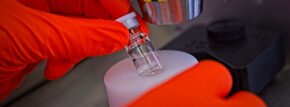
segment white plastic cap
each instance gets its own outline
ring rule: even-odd
[[[129,29],[135,28],[135,27],[139,26],[139,23],[137,19],[136,18],[136,13],[135,12],[131,12],[115,20],[116,21],[121,23]]]

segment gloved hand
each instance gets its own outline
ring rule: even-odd
[[[137,100],[132,102],[128,107],[266,107],[265,103],[261,99],[255,95],[251,93],[245,91],[241,91],[236,93],[231,96],[228,96],[232,86],[232,79],[230,74],[228,70],[221,64],[211,60],[201,61],[201,62],[195,66],[178,75],[170,80],[155,88],[148,92]]]
[[[121,13],[108,12],[104,7],[104,5],[113,5],[111,4],[101,4],[99,0],[23,0],[19,1],[15,0],[1,0],[0,3],[0,79],[0,100],[11,93],[14,89],[18,87],[26,74],[33,70],[34,67],[42,60],[48,60],[45,70],[46,79],[53,80],[60,78],[78,62],[87,57],[110,54],[116,51],[123,49],[128,42],[128,30],[121,24],[114,21],[117,17],[112,17],[120,14]],[[123,9],[122,12],[130,10],[129,0],[107,0]],[[148,33],[147,27],[143,24],[140,29]]]

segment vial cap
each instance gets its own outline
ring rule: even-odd
[[[115,20],[116,21],[122,23],[126,28],[131,29],[139,26],[139,23],[137,19],[136,18],[136,13],[135,12],[131,12]]]

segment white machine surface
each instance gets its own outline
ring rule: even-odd
[[[110,107],[120,107],[125,105],[131,102],[145,93],[151,89],[157,86],[175,76],[180,73],[181,73],[188,68],[193,66],[198,63],[197,59],[191,55],[183,52],[177,51],[173,51],[165,50],[163,51],[159,51],[158,53],[164,67],[164,71],[159,74],[152,76],[146,77],[138,75],[138,73],[131,59],[132,58],[127,58],[123,60],[122,60],[111,67],[106,74],[104,80],[107,91],[109,103]]]

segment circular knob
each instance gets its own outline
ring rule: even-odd
[[[243,40],[245,37],[244,25],[239,22],[234,20],[219,20],[221,21],[217,21],[209,25],[208,29],[207,30],[208,37],[210,41],[210,42],[221,43],[232,43]]]

